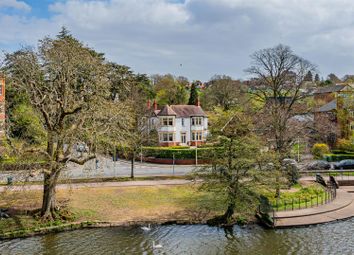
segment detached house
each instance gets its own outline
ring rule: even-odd
[[[154,102],[152,115],[149,120],[149,126],[157,130],[159,139],[160,146],[176,146],[181,145],[196,146],[205,143],[208,132],[208,117],[202,109],[198,101],[197,105],[166,105],[160,110],[158,110],[156,102]]]

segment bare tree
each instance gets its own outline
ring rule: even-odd
[[[255,78],[251,86],[251,92],[257,99],[263,103],[262,111],[261,111],[265,126],[262,131],[268,134],[270,139],[274,140],[274,147],[275,151],[285,156],[288,152],[289,146],[292,142],[292,138],[289,134],[289,120],[298,113],[297,108],[297,103],[306,96],[301,90],[304,84],[304,79],[309,71],[314,71],[315,67],[309,62],[294,54],[288,46],[278,45],[277,47],[260,50],[254,53],[251,57],[253,61],[251,67],[245,70]]]
[[[286,173],[282,169],[283,159],[290,156],[291,146],[294,140],[299,134],[294,128],[290,121],[298,112],[302,105],[298,103],[307,95],[302,92],[305,78],[309,71],[315,71],[315,67],[308,61],[294,54],[292,50],[288,47],[281,44],[273,48],[262,49],[254,53],[251,57],[253,61],[251,67],[245,71],[254,76],[251,87],[251,94],[261,102],[262,106],[257,117],[256,121],[258,125],[258,129],[270,143],[270,147],[273,149],[275,162],[274,166],[277,174],[275,174],[276,182],[276,196],[278,197],[280,193],[280,184],[281,176]]]
[[[56,193],[55,188],[60,174],[68,162],[83,164],[89,160],[95,158],[96,146],[102,135],[116,139],[123,139],[125,131],[130,127],[129,108],[124,104],[116,103],[110,100],[111,96],[107,73],[107,66],[102,55],[85,46],[63,29],[55,39],[45,38],[39,42],[39,49],[25,48],[6,56],[6,70],[16,90],[24,92],[28,95],[30,103],[39,115],[46,134],[46,148],[38,148],[34,153],[41,155],[48,163],[48,168],[44,172],[44,188],[41,215],[44,219],[50,220],[58,216],[58,211],[56,205]],[[91,150],[77,157],[73,152],[73,146],[78,143],[85,143]]]

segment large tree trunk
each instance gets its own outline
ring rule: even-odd
[[[57,169],[51,169],[53,170],[48,173],[44,173],[43,198],[42,202],[41,215],[42,219],[47,220],[52,220],[56,218],[56,188],[57,180],[59,176],[59,170]]]

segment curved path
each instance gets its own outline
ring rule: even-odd
[[[291,211],[277,212],[274,217],[275,221],[275,228],[292,227],[296,227],[330,222],[349,218],[354,217],[354,186],[348,186],[337,190],[337,195],[335,200],[330,203],[316,207],[312,208]]]

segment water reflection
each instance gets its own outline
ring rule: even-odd
[[[236,226],[230,229],[224,229],[202,225],[184,226],[153,226],[151,231],[145,232],[139,228],[114,228],[88,229],[29,238],[12,240],[0,242],[0,255],[7,255],[35,255],[39,254],[52,255],[131,254],[199,254],[204,255],[225,254],[229,255],[246,254],[259,255],[290,254],[354,254],[354,238],[353,231],[354,219],[335,223],[303,228],[276,230],[267,230],[255,225],[244,227]],[[154,250],[152,246],[153,241],[163,245],[163,248]]]

